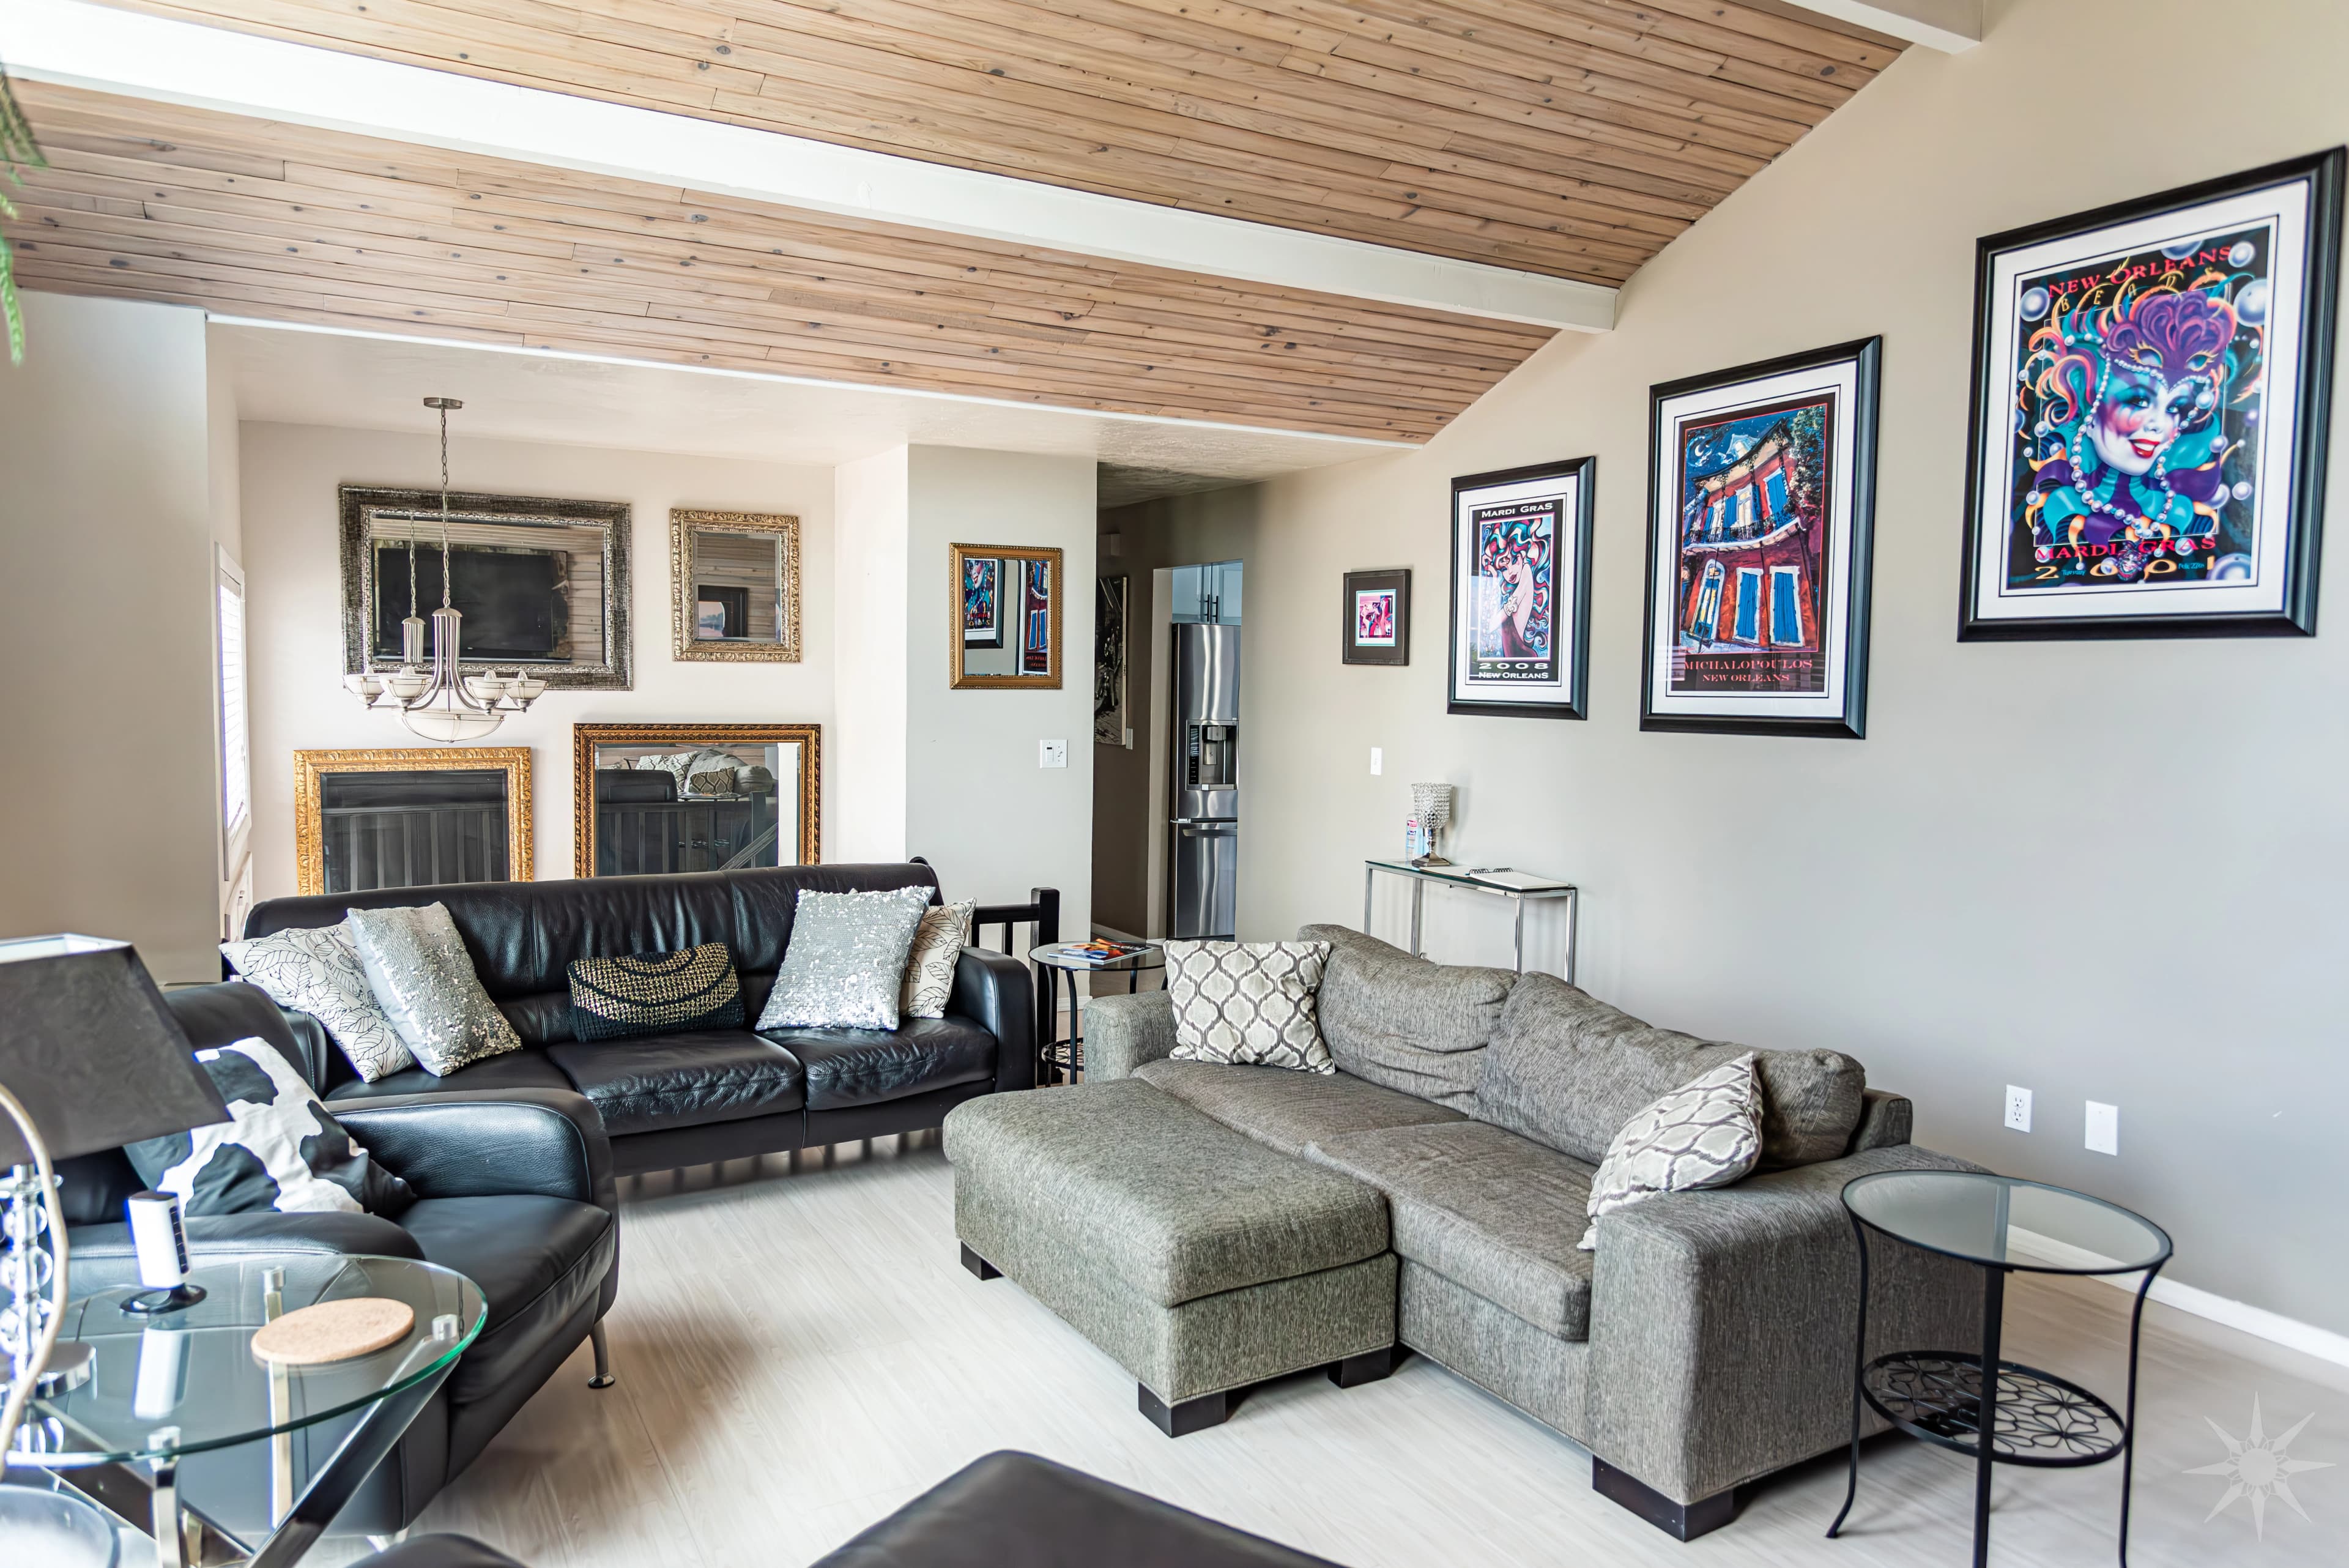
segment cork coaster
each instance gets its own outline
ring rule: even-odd
[[[254,1357],[267,1364],[291,1366],[319,1365],[349,1359],[378,1350],[405,1339],[415,1324],[414,1310],[405,1303],[381,1298],[353,1298],[319,1303],[286,1313],[255,1332],[251,1342]]]

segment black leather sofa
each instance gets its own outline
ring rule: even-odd
[[[699,873],[402,888],[266,900],[249,912],[244,936],[338,923],[350,909],[444,903],[466,944],[484,989],[514,1025],[525,1046],[439,1079],[416,1067],[366,1085],[308,1014],[286,1012],[308,1073],[340,1116],[349,1104],[419,1095],[476,1097],[484,1090],[527,1089],[582,1094],[595,1106],[610,1138],[613,1170],[626,1175],[934,1127],[954,1106],[980,1094],[1033,1087],[1036,1064],[1032,980],[1019,960],[973,946],[963,950],[945,1018],[906,1020],[896,1032],[790,1029],[763,1034],[741,1029],[580,1042],[572,1033],[565,967],[577,958],[671,950],[723,940],[736,958],[749,1022],[756,1023],[788,946],[798,894],[923,887],[939,900],[933,868],[915,864],[818,866]]]
[[[481,1334],[395,1449],[345,1507],[334,1528],[340,1533],[389,1534],[405,1528],[440,1489],[465,1468],[585,1339],[595,1338],[599,1375],[605,1369],[599,1322],[617,1294],[619,1220],[608,1145],[593,1106],[569,1091],[488,1089],[468,1096],[387,1096],[335,1107],[352,1137],[418,1193],[418,1200],[395,1219],[358,1213],[273,1212],[188,1219],[188,1248],[199,1262],[300,1251],[419,1258],[463,1272],[482,1290],[488,1313]],[[58,1171],[74,1287],[78,1293],[138,1283],[135,1258],[121,1215],[123,1199],[144,1185],[118,1149],[59,1162]],[[189,1502],[217,1521],[257,1540],[270,1523],[269,1445],[251,1443],[190,1457],[180,1474]],[[237,982],[175,990],[165,998],[197,1049],[259,1036],[299,1066],[305,1060],[281,1011],[257,988]],[[296,1433],[305,1464],[322,1463],[350,1424],[336,1420]]]

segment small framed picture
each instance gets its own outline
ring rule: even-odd
[[[1583,458],[1456,478],[1452,483],[1452,551],[1448,713],[1583,719],[1587,716],[1588,619],[1595,457]]]
[[[1650,514],[1641,729],[1860,738],[1864,729],[1880,338],[1871,338],[1651,387]]]
[[[963,558],[961,587],[961,636],[964,646],[973,649],[999,649],[1003,648],[1002,585],[1003,562],[998,557],[972,556]]]
[[[2338,150],[1982,239],[1977,247],[1974,352],[1960,640],[2314,634],[2345,150]]]
[[[1401,666],[1409,663],[1411,571],[1399,570],[1350,572],[1344,575],[1342,659],[1343,663]]]

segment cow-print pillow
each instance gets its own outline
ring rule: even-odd
[[[260,1038],[248,1038],[220,1048],[197,1051],[193,1058],[209,1075],[232,1114],[232,1121],[134,1143],[124,1149],[141,1179],[152,1189],[178,1194],[189,1217],[274,1211],[343,1211],[396,1215],[415,1200],[414,1191],[355,1143],[278,1051]]]

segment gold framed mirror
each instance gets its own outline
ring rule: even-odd
[[[1060,689],[1063,684],[1062,599],[1062,550],[1053,547],[957,544],[950,545],[948,588],[950,686],[954,689]]]
[[[531,752],[525,747],[433,747],[369,750],[314,750],[295,752],[297,893],[305,896],[461,883],[533,879]]]
[[[681,661],[801,661],[800,521],[792,515],[678,509],[669,513],[674,658]]]
[[[580,723],[573,727],[574,875],[581,877],[816,864],[820,860],[821,727],[814,724]]]

